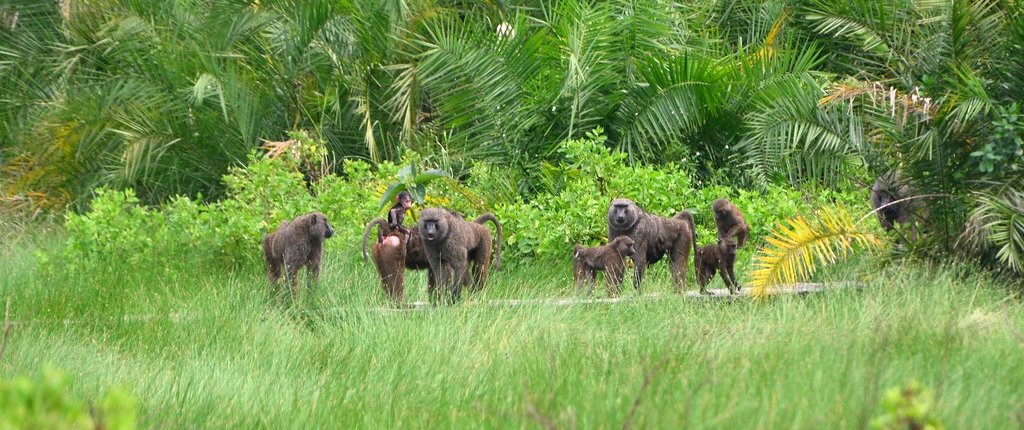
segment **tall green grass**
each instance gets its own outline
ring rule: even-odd
[[[372,268],[350,253],[330,253],[318,291],[289,306],[270,300],[260,268],[247,268],[231,273],[199,267],[184,272],[155,267],[124,272],[111,262],[74,278],[39,268],[35,248],[52,246],[46,242],[6,247],[0,264],[0,298],[10,298],[15,325],[0,364],[0,377],[36,372],[50,362],[73,375],[75,395],[95,399],[109,385],[124,385],[139,398],[142,426],[170,428],[457,427],[620,427],[633,409],[632,427],[669,428],[861,428],[881,412],[878,401],[885,389],[915,379],[936,392],[935,413],[950,428],[1009,428],[1020,425],[1024,406],[1024,308],[1013,291],[983,277],[948,268],[895,266],[874,274],[867,262],[850,263],[828,277],[864,281],[864,288],[766,300],[688,300],[673,296],[615,304],[491,306],[486,299],[573,296],[569,262],[523,264],[496,272],[486,290],[455,306],[412,310],[387,309]],[[654,267],[644,293],[668,293],[672,287],[663,263]],[[411,300],[425,299],[423,274],[408,279]]]

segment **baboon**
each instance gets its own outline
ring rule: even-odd
[[[388,216],[388,222],[392,231],[397,230],[407,235],[411,232],[406,228],[403,225],[406,211],[412,206],[412,198],[410,193],[406,191],[402,191],[397,194],[395,204],[389,209]]]
[[[291,288],[293,297],[297,297],[299,291],[297,273],[304,265],[307,269],[307,287],[311,288],[318,278],[321,269],[324,240],[333,236],[334,230],[323,213],[315,211],[298,217],[290,221],[283,221],[276,230],[265,236],[262,243],[269,279],[275,290],[282,273],[282,265],[288,283]]]
[[[629,236],[634,242],[636,251],[632,257],[634,264],[634,286],[639,293],[646,266],[658,262],[664,255],[669,254],[670,271],[677,293],[686,288],[686,275],[688,268],[688,261],[691,250],[695,253],[697,247],[695,229],[692,214],[684,210],[671,219],[649,214],[629,199],[619,198],[612,201],[607,214],[607,220],[609,231],[609,241],[621,236]],[[613,292],[617,293],[620,286],[616,285]]]
[[[916,240],[917,234],[916,216],[925,216],[926,210],[916,199],[893,203],[898,200],[914,196],[916,192],[912,187],[901,179],[898,171],[889,171],[878,177],[871,189],[870,197],[873,209],[877,210],[876,214],[882,227],[888,231],[892,230],[897,223],[904,227],[910,226],[912,235]]]
[[[368,259],[366,245],[373,227],[378,226],[378,231],[388,229],[383,235],[387,237],[373,245],[373,262],[381,278],[382,285],[390,297],[395,298],[390,291],[401,291],[398,295],[399,301],[404,293],[404,269],[417,270],[428,269],[428,290],[433,291],[435,284],[435,278],[429,264],[424,248],[418,225],[413,225],[408,236],[390,231],[390,225],[382,218],[376,218],[367,225],[364,231],[362,247],[364,262]],[[493,215],[485,214],[472,221],[478,224],[482,224],[488,221],[494,222],[496,226],[498,235],[497,262],[494,269],[500,268],[502,235],[501,226]],[[464,215],[456,211],[446,210],[454,216],[464,219]],[[404,251],[398,251],[396,247],[403,247]]]
[[[460,297],[462,288],[466,286],[476,290],[483,288],[487,279],[492,251],[492,233],[483,223],[490,220],[495,224],[498,236],[496,269],[500,266],[501,242],[502,231],[500,223],[492,214],[484,214],[469,222],[442,208],[431,208],[421,211],[417,225],[431,269],[435,277],[435,289],[428,291],[433,299],[437,296],[436,287],[447,289],[448,301],[457,301]],[[470,260],[474,264],[470,268]]]
[[[634,241],[627,236],[620,236],[604,245],[595,247],[585,247],[579,244],[575,244],[573,260],[573,274],[578,289],[582,289],[585,284],[590,285],[586,294],[591,295],[596,281],[596,271],[604,271],[607,291],[611,295],[614,287],[622,284],[625,267],[625,258],[630,257],[635,253]]]
[[[726,236],[718,239],[717,243],[698,248],[696,262],[697,281],[700,287],[700,294],[710,294],[705,288],[718,270],[730,293],[735,294],[740,291],[740,286],[736,280],[734,269],[738,240],[732,236]]]
[[[719,239],[727,237],[735,236],[737,240],[737,247],[743,247],[749,235],[749,226],[746,222],[739,208],[727,199],[723,198],[719,198],[713,202],[712,209]]]

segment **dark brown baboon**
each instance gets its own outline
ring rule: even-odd
[[[412,205],[412,199],[411,194],[407,191],[402,191],[397,194],[395,204],[389,209],[388,216],[388,222],[392,231],[398,230],[407,235],[409,234],[409,230],[403,226],[405,214]]]
[[[446,290],[447,300],[454,301],[460,298],[462,287],[471,285],[475,289],[481,289],[486,283],[492,251],[492,233],[487,227],[479,223],[488,220],[494,221],[500,234],[500,225],[491,213],[482,215],[473,222],[466,221],[447,210],[439,208],[432,208],[421,211],[417,225],[431,269],[436,279],[436,286]],[[436,291],[430,291],[431,298],[437,298]],[[474,263],[471,272],[470,261]]]
[[[735,236],[737,240],[737,247],[743,247],[748,238],[749,234],[749,225],[746,223],[741,211],[735,205],[725,198],[719,198],[713,202],[712,207],[714,218],[717,227],[718,239]]]
[[[668,253],[670,270],[676,291],[680,292],[685,289],[690,251],[696,251],[695,227],[692,221],[692,214],[684,210],[671,219],[649,214],[629,199],[614,199],[608,210],[607,219],[609,231],[609,241],[621,236],[627,236],[634,240],[636,251],[632,257],[635,264],[634,273],[634,285],[638,292],[647,266],[655,263]]]
[[[900,174],[896,171],[890,171],[878,177],[871,189],[870,197],[873,209],[877,210],[876,214],[882,227],[888,231],[893,229],[895,224],[899,224],[905,228],[910,226],[912,238],[917,238],[917,217],[926,216],[927,209],[916,200],[910,200],[894,203],[899,200],[916,195],[916,190],[900,178]]]
[[[265,236],[263,240],[263,249],[267,266],[267,271],[270,282],[276,287],[284,269],[287,281],[292,290],[293,299],[299,295],[297,273],[304,265],[307,269],[307,287],[311,288],[318,278],[321,269],[323,249],[323,241],[333,235],[334,231],[324,214],[320,212],[312,212],[307,214],[299,216],[292,220],[282,222],[275,231]]]
[[[364,231],[362,249],[365,262],[368,258],[366,248],[367,241],[374,225],[384,231],[381,235],[384,239],[373,245],[374,263],[381,278],[381,283],[387,293],[391,295],[390,291],[404,291],[404,269],[417,270],[428,269],[428,288],[431,292],[435,286],[435,280],[424,249],[422,240],[417,224],[411,227],[409,235],[405,236],[390,229],[390,225],[382,218],[376,218],[367,225]],[[491,214],[484,214],[472,221],[478,224],[483,224],[490,220],[495,224],[498,236],[497,255],[495,269],[500,268],[502,233],[501,226],[497,219]],[[454,211],[447,211],[458,218],[465,218],[462,213]],[[399,244],[405,247],[404,251],[400,252],[393,248]],[[396,260],[400,254],[403,260]],[[381,249],[379,257],[377,249]],[[404,261],[404,268],[402,263],[396,263]],[[474,259],[475,255],[469,258]]]
[[[589,286],[587,294],[591,295],[596,281],[596,271],[605,271],[606,287],[609,295],[616,294],[615,289],[622,283],[626,265],[625,258],[630,257],[635,253],[634,241],[627,236],[619,236],[605,245],[594,247],[585,247],[579,244],[575,244],[573,260],[573,274],[578,289],[582,289],[585,284]]]
[[[735,275],[734,268],[738,243],[737,239],[731,235],[718,239],[718,243],[698,248],[696,262],[697,281],[700,287],[700,294],[710,294],[705,288],[718,271],[731,294],[739,293],[740,288]]]

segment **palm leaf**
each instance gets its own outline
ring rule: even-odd
[[[785,224],[780,224],[767,239],[767,245],[759,249],[754,258],[754,269],[752,273],[751,288],[752,295],[762,297],[773,294],[788,285],[792,285],[800,280],[809,278],[815,271],[818,264],[827,265],[847,256],[853,249],[854,245],[878,247],[884,243],[884,238],[861,229],[845,209],[819,211],[816,219],[810,220],[800,216],[787,220]]]

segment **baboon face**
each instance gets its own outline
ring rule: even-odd
[[[322,237],[323,238],[329,238],[333,236],[334,230],[328,221],[325,215],[319,212],[315,212],[309,219],[310,225],[309,233],[316,238]]]
[[[433,243],[442,240],[445,236],[448,230],[448,223],[447,219],[434,211],[428,210],[422,213],[420,218],[421,232],[423,239],[427,242]]]
[[[403,192],[398,195],[397,199],[397,203],[403,208],[407,209],[412,206],[412,201],[411,196],[407,193]]]
[[[737,241],[734,237],[730,236],[725,238],[719,239],[718,246],[723,256],[727,257],[731,259],[735,258],[736,254],[737,246]]]
[[[717,199],[713,204],[713,210],[715,213],[716,217],[723,217],[731,215],[732,211],[735,206],[730,202],[724,199]]]
[[[634,255],[635,251],[634,246],[634,241],[630,237],[626,236],[620,236],[614,239],[612,244],[614,249],[622,256],[630,257]]]
[[[609,208],[607,217],[609,225],[617,229],[626,229],[636,223],[638,215],[636,206],[630,199],[615,199]]]

